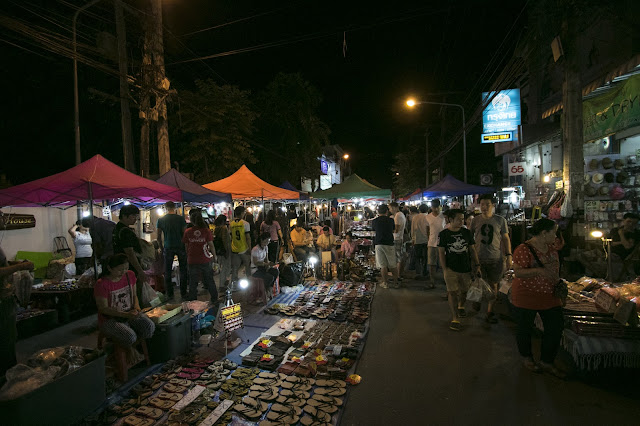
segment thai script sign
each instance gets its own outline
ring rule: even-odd
[[[483,102],[491,98],[491,100],[483,112],[483,134],[511,132],[516,131],[521,123],[520,94],[520,89],[509,89],[498,92],[483,92],[482,96]]]

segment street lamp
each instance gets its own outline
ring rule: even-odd
[[[350,156],[348,155],[350,154],[344,154],[343,157],[343,159],[348,160]]]
[[[412,98],[408,98],[406,102],[407,107],[412,108],[416,106],[416,105],[427,104],[446,106],[451,106],[460,108],[462,112],[462,119],[463,141],[463,155],[464,177],[464,182],[467,183],[467,166],[466,143],[466,124],[464,108],[462,105],[449,103],[426,101],[418,101]],[[426,138],[427,152],[428,156],[428,138]],[[427,162],[427,175],[429,166]]]

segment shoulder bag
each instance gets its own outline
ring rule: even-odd
[[[568,295],[568,287],[566,283],[563,279],[559,279],[557,283],[554,285],[553,296],[559,298],[563,301],[563,306]],[[534,248],[528,243],[524,243],[527,247],[531,253],[539,267],[544,268],[544,265],[539,258],[536,253]]]

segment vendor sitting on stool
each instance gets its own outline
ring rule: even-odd
[[[336,243],[336,236],[332,235],[328,226],[324,226],[322,230],[322,234],[318,237],[317,242],[318,249],[321,251],[331,251],[332,261],[337,261],[337,254],[335,249]]]
[[[105,270],[95,284],[94,293],[98,310],[98,323],[101,333],[119,345],[129,347],[127,358],[128,364],[133,365],[142,360],[142,356],[132,346],[140,339],[149,339],[155,331],[155,324],[141,311],[136,292],[136,276],[134,272],[129,270],[129,263],[125,254],[116,254],[108,259]]]
[[[357,250],[358,246],[358,242],[353,239],[353,235],[351,231],[348,231],[345,235],[345,240],[343,240],[341,247],[341,253],[344,258],[349,259],[353,259]]]
[[[72,236],[75,247],[75,257],[76,275],[82,275],[91,265],[91,258],[93,254],[92,243],[92,238],[89,232],[89,228],[83,226],[81,221],[79,220],[67,231]]]
[[[268,261],[268,247],[271,240],[270,233],[266,232],[260,235],[258,243],[251,251],[251,266],[252,276],[263,280],[267,294],[271,294],[273,285],[279,274],[278,268],[273,267],[275,263]]]
[[[294,252],[296,257],[298,261],[306,260],[310,253],[314,253],[315,251],[310,233],[305,230],[302,226],[302,220],[298,219],[296,223],[295,228],[291,231],[290,235],[291,241],[294,246]]]
[[[637,228],[639,220],[639,215],[632,213],[626,213],[623,217],[622,226],[612,229],[610,235],[611,241],[611,252],[620,257],[625,264],[622,273],[624,273],[630,264],[633,266],[635,274],[640,274],[640,262],[636,261],[640,259],[640,232]]]

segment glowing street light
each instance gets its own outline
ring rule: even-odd
[[[464,174],[464,182],[467,183],[467,171],[466,138],[466,124],[464,107],[460,104],[456,104],[440,102],[424,101],[418,101],[412,98],[408,98],[406,102],[407,107],[412,108],[418,105],[426,104],[446,106],[451,106],[456,107],[461,109],[462,115],[463,146],[463,152]],[[427,160],[427,176],[428,174],[429,166]],[[428,156],[428,145],[427,147],[426,153]],[[427,182],[428,184],[428,177]]]
[[[543,180],[545,183],[549,183],[550,181],[550,177],[549,175],[545,175],[543,178]]]
[[[343,157],[343,159],[348,160],[350,157],[350,155],[348,154],[344,154]]]

